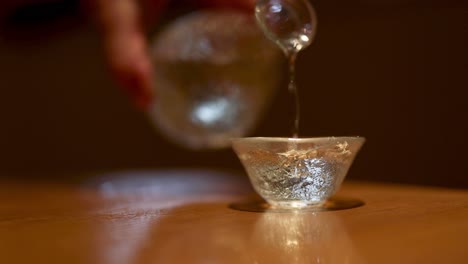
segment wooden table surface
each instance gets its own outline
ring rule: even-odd
[[[79,184],[63,184],[20,182],[0,183],[0,263],[113,263],[339,263],[468,263],[468,191],[396,185],[345,182],[339,193],[341,197],[362,200],[365,204],[359,207],[350,209],[318,212],[251,212],[232,209],[232,205],[251,196],[251,190],[244,177],[209,171],[150,171],[140,172],[113,173]]]

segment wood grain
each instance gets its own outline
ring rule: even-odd
[[[85,184],[19,183],[0,183],[0,263],[363,263],[468,263],[468,191],[385,184],[346,182],[339,193],[341,197],[357,198],[364,201],[365,205],[354,209],[319,212],[249,212],[230,209],[229,205],[251,196],[251,190],[244,178],[223,173],[196,171],[157,171],[153,172],[133,172],[105,175]]]

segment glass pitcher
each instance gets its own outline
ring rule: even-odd
[[[281,80],[280,65],[282,56],[281,51],[265,38],[255,21],[254,16],[240,11],[216,10],[207,10],[189,14],[179,18],[163,29],[154,39],[151,45],[151,54],[155,70],[154,85],[156,100],[149,113],[151,119],[164,137],[177,144],[192,149],[209,149],[229,147],[231,138],[247,136],[252,131],[267,108]]]

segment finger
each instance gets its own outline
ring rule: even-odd
[[[101,30],[106,57],[111,70],[115,78],[133,100],[138,107],[145,109],[149,106],[153,98],[152,87],[152,66],[147,51],[146,41],[142,26],[140,9],[136,0],[97,0],[94,5],[97,21]]]

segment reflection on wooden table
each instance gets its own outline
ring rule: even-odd
[[[206,171],[148,171],[110,174],[80,185],[26,183],[4,183],[0,185],[0,263],[467,263],[468,255],[466,248],[468,233],[468,192],[453,190],[392,185],[355,183],[345,183],[339,196],[362,199],[366,205],[350,209],[318,212],[250,212],[232,209],[229,205],[252,196],[250,187],[244,178],[223,173]]]

